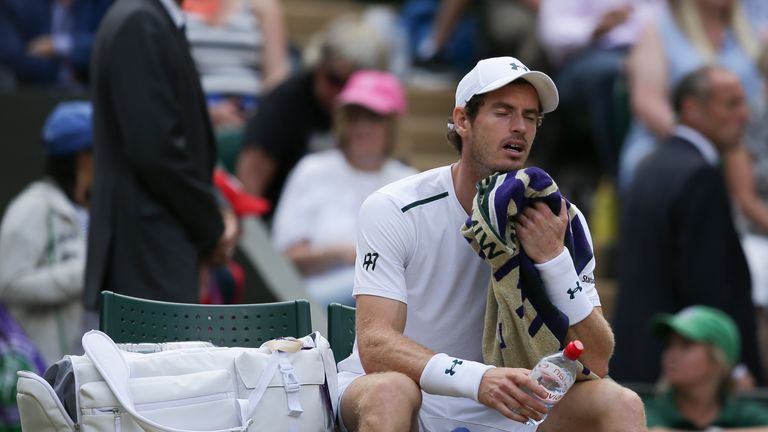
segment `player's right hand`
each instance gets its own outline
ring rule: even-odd
[[[548,410],[544,404],[530,393],[534,393],[542,398],[548,397],[547,391],[529,376],[530,370],[521,368],[491,368],[483,375],[478,392],[478,400],[485,405],[498,411],[505,416],[515,421],[526,422],[530,417],[539,421]]]

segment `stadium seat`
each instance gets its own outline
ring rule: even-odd
[[[332,303],[328,305],[328,339],[337,362],[349,356],[352,351],[355,338],[355,318],[356,308],[336,303]]]
[[[101,294],[100,315],[100,330],[106,333],[117,343],[154,343],[180,341],[207,341],[219,346],[259,347],[265,341],[279,337],[302,337],[312,332],[310,306],[308,301],[301,300],[256,304],[210,305],[175,303],[143,299],[119,294],[104,290]]]

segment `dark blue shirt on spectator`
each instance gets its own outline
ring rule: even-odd
[[[4,67],[12,74],[19,85],[54,85],[71,86],[80,83],[87,83],[91,49],[95,33],[101,19],[113,0],[2,0],[0,4],[0,67]]]

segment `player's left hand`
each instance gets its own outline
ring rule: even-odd
[[[566,208],[565,200],[561,199],[560,213],[555,215],[546,204],[539,201],[525,208],[517,217],[514,223],[515,228],[522,247],[534,263],[542,264],[558,256],[563,251],[565,234],[568,223],[568,214]]]

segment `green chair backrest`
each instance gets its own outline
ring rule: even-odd
[[[104,290],[101,294],[100,313],[100,330],[107,334],[117,343],[154,343],[180,341],[208,341],[218,346],[259,347],[263,342],[279,337],[303,337],[312,332],[310,306],[307,300],[300,300],[258,304],[210,305],[175,303],[143,299],[119,294]]]
[[[337,362],[349,356],[352,351],[355,338],[355,320],[356,308],[336,303],[332,303],[328,305],[328,340]]]

